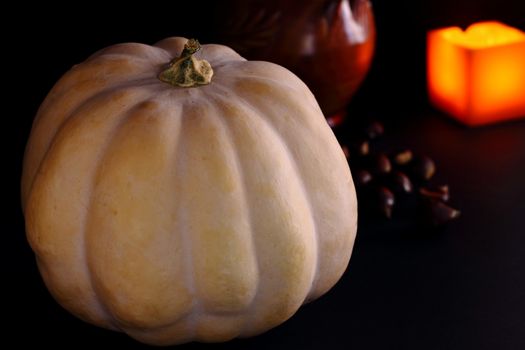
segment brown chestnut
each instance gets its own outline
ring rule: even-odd
[[[378,208],[383,215],[387,218],[390,219],[392,216],[392,211],[395,203],[395,199],[394,195],[391,190],[383,186],[378,189]]]
[[[413,168],[414,175],[423,180],[427,180],[431,179],[434,174],[435,174],[436,168],[434,161],[429,157],[427,156],[420,156],[415,162]]]
[[[413,191],[413,187],[412,183],[410,179],[405,173],[398,171],[393,175],[393,180],[394,186],[397,191],[406,193],[410,193]]]
[[[394,155],[393,160],[394,158],[394,163],[398,165],[405,165],[411,162],[413,158],[413,154],[411,150],[407,149],[404,150],[399,152]]]
[[[374,121],[366,127],[365,131],[369,139],[374,139],[384,134],[384,127],[382,123],[378,121]]]

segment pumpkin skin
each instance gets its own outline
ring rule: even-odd
[[[36,256],[39,269],[50,292],[62,306],[80,318],[95,325],[124,332],[141,342],[163,345],[193,341],[216,342],[259,334],[289,319],[302,304],[323,295],[336,283],[347,267],[356,234],[357,204],[348,164],[313,95],[297,77],[284,68],[271,63],[246,61],[232,50],[222,45],[204,45],[197,56],[207,59],[215,72],[210,84],[191,88],[175,87],[156,78],[169,61],[179,55],[187,39],[178,37],[165,39],[153,46],[132,43],[116,45],[100,51],[65,74],[50,92],[36,116],[26,150],[22,179],[22,199],[28,240]]]

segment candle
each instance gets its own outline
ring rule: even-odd
[[[473,24],[464,31],[457,27],[452,27],[430,31],[427,36],[427,81],[430,100],[433,104],[465,124],[473,126],[486,124],[519,117],[525,117],[525,33],[499,22],[492,21]]]

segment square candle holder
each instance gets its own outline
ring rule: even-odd
[[[475,23],[463,31],[457,26],[430,31],[427,35],[427,86],[431,103],[463,123],[470,126],[482,125],[525,116],[525,33],[517,29],[495,21]]]

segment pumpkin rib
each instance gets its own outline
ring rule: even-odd
[[[116,124],[112,132],[112,136],[108,138],[104,145],[99,152],[94,169],[94,175],[92,179],[90,194],[87,205],[83,226],[83,231],[81,235],[82,239],[83,253],[84,267],[85,265],[91,286],[98,303],[107,316],[112,327],[122,330],[122,328],[120,324],[101,297],[100,292],[96,285],[95,281],[93,277],[93,273],[89,258],[87,239],[87,223],[89,222],[93,205],[92,206],[94,192],[93,190],[96,185],[97,175],[100,171],[106,152],[114,141],[114,137],[122,128],[126,123],[129,117],[134,114],[132,112],[142,103],[149,100],[151,96],[145,98],[141,101],[136,101],[136,103],[125,110],[117,116],[120,120]]]
[[[260,321],[261,317],[266,318],[268,323],[270,323],[274,326],[283,322],[294,314],[303,302],[309,292],[309,288],[306,288],[299,293],[304,293],[304,296],[294,309],[283,312],[283,310],[274,310],[272,316],[264,316],[258,315],[257,319],[253,319],[252,311],[260,300],[256,297],[263,291],[259,290],[257,295],[250,307],[244,312],[251,316],[244,325],[244,329],[240,332],[240,337],[245,337],[254,335],[264,331],[253,324]],[[280,149],[286,153],[286,148],[278,133],[271,124],[268,123],[258,110],[258,109],[240,99],[236,99],[235,106],[230,106],[242,112],[242,118],[253,118],[259,122],[264,128],[268,134],[270,139],[275,140],[273,144],[277,144]],[[303,194],[303,203],[308,211],[309,206],[303,192],[301,181],[297,181],[298,191]],[[233,92],[218,88],[218,90],[223,92],[222,98],[226,100],[232,98]],[[291,170],[298,176],[290,158],[286,157],[285,163],[289,165]],[[317,261],[317,254],[315,246],[311,254]],[[315,235],[313,221],[311,220],[312,235]],[[245,121],[241,123],[252,124],[254,122]],[[316,238],[312,236],[312,241],[315,245]],[[309,278],[313,279],[314,270]],[[238,145],[236,149],[242,149],[242,146]],[[234,122],[227,118],[230,124]],[[261,254],[259,251],[256,255],[259,257]],[[312,215],[306,215],[311,219]],[[291,295],[287,295],[285,298],[291,297]],[[252,204],[257,201],[251,200]],[[248,331],[246,331],[247,328],[252,328]],[[237,134],[236,140],[240,134]],[[291,300],[285,302],[288,304]],[[298,284],[298,281],[293,282]],[[296,178],[292,176],[291,178]]]
[[[281,116],[279,111],[275,107],[284,102],[280,100],[274,104],[270,105],[258,100],[252,102],[253,98],[261,98],[262,94],[269,93],[280,93],[282,97],[289,95],[294,90],[288,89],[286,85],[273,82],[271,84],[271,90],[269,90],[268,81],[263,79],[251,78],[243,82],[250,84],[253,82],[257,84],[264,84],[258,89],[260,90],[253,90],[258,86],[252,86],[248,87],[244,85],[238,87],[234,90],[239,98],[258,109],[261,115],[274,116],[270,118],[267,118],[267,122],[274,124],[278,120],[283,120],[286,122],[286,116]],[[328,125],[323,121],[312,123],[314,120],[301,119],[301,116],[287,116],[291,119],[283,130],[295,130],[302,125],[309,124],[307,129],[318,130],[323,127],[327,131],[329,131]],[[323,294],[323,291],[319,292],[320,286],[334,285],[325,280],[333,280],[333,276],[328,277],[317,273],[316,278],[312,284],[312,288],[307,301],[312,300]],[[326,252],[321,251],[322,247],[327,245],[321,241],[323,238],[319,235],[330,235],[334,233],[330,232],[320,232],[318,228],[318,236],[317,237],[321,256],[326,256]],[[320,212],[318,208],[314,213],[316,226],[321,219],[317,218]],[[296,102],[296,108],[300,111],[306,107]],[[292,101],[297,101],[297,99],[290,98],[288,102],[285,104],[286,110]],[[322,270],[323,261],[319,260],[319,265],[318,270]],[[290,135],[286,136],[281,136],[282,139],[290,141]],[[305,145],[297,145],[295,149],[304,149]],[[276,86],[281,87],[282,91],[274,91]],[[341,267],[336,268],[332,266],[331,271],[340,270]],[[341,153],[339,157],[344,157],[341,150],[334,150]],[[252,89],[249,96],[246,89]],[[274,129],[280,130],[279,126]],[[351,237],[355,236],[355,229],[354,233]],[[257,95],[253,92],[257,91]]]
[[[126,326],[124,330],[127,334],[136,339],[143,342],[158,345],[170,345],[176,343],[188,342],[195,339],[195,325],[199,317],[202,312],[199,305],[199,301],[195,292],[194,274],[193,269],[191,239],[185,232],[188,232],[188,222],[185,212],[185,206],[182,199],[184,193],[181,191],[175,205],[175,220],[176,224],[173,234],[180,235],[180,239],[182,243],[183,259],[183,282],[177,281],[173,282],[185,284],[191,296],[191,306],[187,314],[181,315],[171,322],[164,325],[146,328],[140,327]],[[168,102],[164,102],[166,108],[170,108],[170,105],[175,105],[179,108],[180,122],[179,131],[175,147],[175,153],[173,158],[174,166],[174,175],[185,171],[186,158],[185,160],[186,151],[184,125],[185,121],[187,124],[186,111],[187,107],[185,103],[177,104],[178,101],[171,99]],[[182,188],[180,181],[180,177],[175,176],[176,186]]]
[[[313,233],[315,244],[315,253],[316,259],[314,271],[313,276],[309,290],[306,296],[307,299],[319,275],[320,264],[319,239],[319,230],[317,222],[318,221],[314,210],[312,204],[313,199],[308,190],[304,179],[301,175],[297,159],[294,156],[286,140],[276,127],[268,120],[266,121],[272,128],[281,140],[286,151],[286,154],[292,166],[301,186],[300,187],[305,198],[310,215],[308,216],[312,218],[313,228]],[[302,302],[305,303],[306,299]]]
[[[141,79],[129,81],[123,84],[107,87],[108,88],[96,92],[85,99],[79,101],[78,105],[72,109],[70,113],[66,114],[55,128],[45,145],[45,149],[37,163],[38,164],[34,169],[32,173],[28,173],[27,165],[25,163],[23,174],[25,175],[22,182],[28,184],[22,187],[22,209],[25,211],[26,202],[32,190],[36,176],[40,171],[41,166],[45,159],[55,139],[58,134],[72,118],[96,100],[103,99],[107,96],[113,94],[118,93],[127,88],[141,88],[158,82],[148,79],[141,78]],[[29,150],[29,142],[25,152],[24,163],[28,162],[28,154],[30,151],[35,152],[34,150]],[[30,138],[35,131],[37,121],[38,122],[45,122],[37,117],[33,125]],[[61,97],[54,102],[58,105],[62,97]],[[136,85],[141,82],[144,84]]]
[[[95,272],[101,267],[94,264],[95,261],[108,262],[101,257],[89,252],[90,247],[92,248],[97,247],[98,242],[105,237],[93,235],[94,229],[86,223],[92,222],[96,212],[95,209],[100,210],[100,205],[97,209],[93,201],[93,196],[99,193],[96,188],[100,186],[99,181],[102,171],[104,171],[108,160],[108,152],[121,142],[117,137],[129,125],[132,118],[143,116],[144,109],[151,108],[155,103],[156,91],[152,91],[146,97],[135,102],[132,107],[125,114],[118,128],[115,129],[114,133],[105,149],[101,154],[101,158],[97,162],[96,171],[93,177],[93,187],[91,191],[92,196],[86,220],[84,236],[86,252],[86,263],[90,270],[95,290],[99,296],[99,300],[104,304],[106,309],[115,321],[120,330],[124,331],[134,322],[132,310],[127,315],[124,311],[124,317],[120,317],[123,309],[113,308],[103,301],[112,300],[112,295],[106,293],[106,284],[104,280],[108,275],[100,276],[100,273]],[[100,201],[101,197],[96,199]],[[142,324],[137,326],[143,327]],[[116,242],[117,246],[120,243]]]
[[[113,93],[122,95],[131,91],[140,90],[140,89],[132,84],[128,86],[123,87],[121,91],[117,91],[117,89],[106,90],[102,91],[91,98],[82,102],[80,106],[73,111],[61,124],[50,141],[50,143],[46,150],[31,182],[31,188],[28,190],[27,201],[28,202],[31,195],[34,184],[43,167],[53,151],[59,135],[65,132],[71,122],[78,118],[83,117],[84,110],[88,108],[97,108],[95,102],[100,103],[99,107],[103,107],[107,103],[106,99]],[[127,109],[126,108],[118,113],[116,117],[119,117],[121,113],[125,113]],[[132,110],[133,106],[127,108]],[[95,103],[95,107],[91,105]]]
[[[96,174],[93,178],[91,186],[90,196],[88,200],[83,226],[83,231],[81,235],[82,239],[83,252],[84,254],[82,258],[84,261],[90,283],[96,299],[100,307],[106,314],[111,325],[121,331],[121,327],[115,321],[114,317],[106,305],[102,300],[93,280],[93,273],[88,260],[88,247],[86,241],[86,227],[90,217],[90,212],[92,207],[93,195],[93,187],[95,186]],[[129,115],[129,111],[134,108],[130,108],[119,115],[122,119],[116,125],[112,133],[112,136],[107,140],[99,153],[98,158],[94,167],[94,174],[98,173],[100,167],[106,151],[112,142],[114,135],[116,135],[119,129],[123,126],[127,116]]]
[[[317,221],[315,217],[316,216],[312,206],[312,198],[306,187],[304,180],[300,174],[297,162],[289,146],[279,129],[271,121],[266,118],[259,117],[280,140],[286,152],[285,153],[293,169],[296,176],[299,180],[301,192],[304,196],[310,215],[308,216],[312,218],[315,246],[316,265],[312,281],[312,286],[319,273],[319,230],[317,226]],[[267,115],[260,110],[261,109],[244,98],[237,94],[236,96],[244,104],[246,104],[255,110],[258,110],[258,115]],[[278,82],[274,82],[274,84],[279,84]]]
[[[189,331],[188,338],[194,340],[196,331],[196,325],[198,321],[198,315],[202,312],[200,303],[196,291],[193,256],[193,249],[191,239],[188,228],[188,220],[185,207],[182,198],[177,204],[177,234],[180,234],[184,252],[184,261],[185,281],[192,296],[192,305],[190,314],[185,319]],[[176,155],[176,172],[186,172],[186,136],[184,132],[186,123],[188,122],[186,117],[187,104],[183,102],[181,114],[181,132],[179,136]],[[185,192],[182,190],[180,194],[183,199]],[[177,182],[181,183],[181,177],[177,177]]]
[[[175,232],[181,235],[183,246],[185,266],[184,270],[186,271],[184,280],[193,297],[191,311],[182,318],[164,326],[147,329],[128,329],[128,334],[139,340],[158,345],[169,345],[194,340],[206,341],[205,337],[200,337],[197,332],[199,324],[207,314],[202,306],[198,296],[195,280],[195,268],[193,260],[193,249],[192,244],[191,231],[188,227],[188,221],[186,213],[185,196],[189,193],[181,193],[182,197],[177,202],[177,210],[176,219],[178,228]],[[176,171],[186,173],[187,155],[187,138],[185,132],[181,132],[178,141],[176,156]],[[188,116],[191,109],[191,104],[183,103],[182,108],[181,130],[186,130],[186,123],[193,123],[192,118]],[[183,188],[182,177],[178,177],[179,186]]]
[[[253,215],[250,203],[254,201],[249,199],[250,195],[249,188],[245,175],[246,171],[238,151],[240,147],[238,140],[231,129],[231,116],[229,116],[226,109],[224,108],[226,103],[224,99],[224,89],[221,85],[219,89],[220,93],[215,93],[215,98],[221,102],[219,106],[216,102],[215,105],[222,113],[218,113],[218,114],[228,136],[228,139],[232,140],[231,145],[233,150],[234,158],[240,179],[239,183],[241,188],[240,191],[243,196],[243,202],[245,203],[247,220],[249,225],[250,244],[252,253],[255,257],[256,281],[255,294],[247,308],[243,312],[243,323],[244,323],[233,338],[240,336],[244,331],[248,324],[247,319],[254,304],[260,291],[259,285],[261,280],[260,273],[261,265],[260,258],[255,245],[253,223]]]
[[[238,137],[235,137],[233,133],[230,119],[228,115],[222,114],[227,116],[224,118],[230,137],[234,140],[234,144],[237,150],[235,153],[237,165],[240,171],[242,189],[241,190],[244,195],[244,200],[247,205],[248,210],[247,211],[250,225],[252,248],[256,258],[257,276],[257,282],[260,283],[261,275],[261,269],[260,254],[258,254],[255,244],[255,240],[253,236],[254,232],[252,220],[252,212],[250,203],[254,201],[249,199],[250,195],[248,192],[249,185],[248,187],[245,174],[245,165],[243,165],[242,158],[239,154],[240,147]],[[235,338],[242,336],[247,328],[249,327],[249,318],[255,305],[260,293],[260,288],[257,288],[251,303],[244,312],[244,317],[243,324],[235,336]],[[224,103],[228,99],[227,92],[221,85],[218,90],[221,92],[214,95],[223,101],[220,102]]]
[[[265,121],[278,136],[280,140],[281,140],[286,151],[287,156],[294,169],[296,175],[299,180],[304,197],[305,196],[310,215],[309,215],[312,219],[314,231],[315,249],[316,262],[312,282],[306,297],[307,298],[302,302],[306,304],[308,296],[309,296],[315,284],[318,279],[320,267],[320,255],[319,228],[317,223],[318,221],[316,213],[313,208],[312,204],[313,198],[308,190],[304,179],[300,174],[298,162],[285,138],[278,127],[275,126],[270,119],[260,118]],[[243,102],[249,104],[251,107],[259,110],[259,114],[266,115],[266,114],[245,98],[237,95]],[[279,85],[279,82],[272,82],[275,84]]]
[[[230,136],[234,141],[237,151],[235,152],[239,169],[242,169],[241,173],[244,195],[246,203],[253,203],[254,201],[249,199],[250,195],[247,191],[248,187],[246,183],[246,178],[244,175],[246,166],[242,164],[241,160],[242,158],[239,154],[239,150],[242,146],[239,145],[238,136],[235,136],[231,129],[232,118],[224,112],[222,118],[228,126],[228,132]],[[251,327],[248,316],[252,314],[261,291],[258,287],[257,291],[252,301],[244,313],[247,315],[243,326],[235,337],[243,337],[246,332],[246,329]],[[223,111],[228,110],[225,107],[229,105],[227,101],[232,97],[230,92],[228,91],[219,84],[214,87],[220,92],[215,94],[216,102],[220,103]],[[253,111],[252,106],[246,104],[242,107],[244,114],[240,117],[249,118],[258,118]],[[252,236],[253,247],[256,257],[258,281],[261,279],[261,268],[260,255],[255,247],[255,241]],[[252,234],[253,236],[253,224],[250,216],[250,223]],[[247,209],[249,213],[251,213],[251,209]],[[246,207],[251,208],[251,204]]]
[[[301,190],[306,200],[307,205],[313,225],[313,233],[315,244],[315,253],[316,259],[313,277],[311,283],[311,285],[306,297],[307,299],[319,275],[320,263],[320,253],[319,230],[317,216],[312,206],[313,198],[308,190],[304,179],[300,172],[298,162],[285,138],[277,127],[268,119],[261,118],[266,122],[279,137],[286,151],[286,154],[294,170],[295,174],[299,180]],[[305,303],[306,299],[302,302]]]
[[[81,131],[80,127],[86,127],[86,123],[91,123],[100,113],[106,102],[108,97],[105,98],[99,101],[92,101],[90,110],[87,107],[79,111],[65,123],[59,133],[53,138],[53,142],[46,153],[46,157],[42,162],[40,166],[42,172],[35,179],[34,185],[38,186],[31,190],[27,203],[28,205],[26,214],[28,218],[33,218],[37,214],[41,215],[52,209],[51,204],[42,203],[37,200],[44,194],[53,196],[53,191],[62,191],[48,182],[53,179],[45,176],[50,171],[56,171],[55,167],[60,166],[59,160],[61,163],[69,161],[58,153],[71,154],[70,147],[70,142],[75,140],[67,137],[67,135],[75,130]],[[71,248],[59,245],[61,241],[46,240],[49,247],[42,246],[39,236],[42,234],[53,235],[53,232],[49,232],[49,228],[41,227],[46,231],[42,232],[34,229],[28,229],[28,239],[33,249],[37,254],[42,256],[43,265],[60,263],[57,259],[67,258],[61,250]],[[89,273],[84,275],[78,275],[74,278],[80,278],[82,284],[86,283],[86,289],[93,290]],[[86,264],[80,257],[80,253],[78,253],[78,261],[75,257],[75,262],[71,268],[74,269],[78,267],[82,270],[85,270]],[[63,287],[62,288],[63,295],[52,293],[59,301],[68,297],[67,293],[72,293],[74,292]],[[46,223],[45,217],[37,217],[38,221],[31,219],[28,221],[41,226]],[[56,280],[55,276],[49,275],[55,279],[54,287],[63,285],[69,281]],[[84,299],[86,304],[94,302],[98,304],[98,299],[95,296],[94,299]],[[79,212],[87,209],[87,202],[78,207]],[[122,108],[118,109],[117,114],[124,113],[126,108]],[[109,316],[105,313],[101,311],[102,318],[107,319]],[[111,325],[101,324],[102,326],[113,328]],[[92,319],[93,322],[100,324],[98,320]],[[81,233],[77,235],[81,240]],[[48,251],[54,254],[49,256]],[[79,224],[76,228],[84,226]],[[43,204],[47,208],[41,208]],[[86,195],[91,192],[85,191]],[[97,157],[93,152],[93,157]],[[46,280],[46,284],[51,281]]]
[[[188,102],[184,125],[186,156],[186,170],[181,177],[181,185],[194,190],[186,193],[187,198],[182,198],[189,213],[190,226],[188,232],[191,236],[196,294],[199,300],[198,319],[196,326],[196,339],[203,341],[211,341],[217,337],[234,337],[242,317],[242,312],[251,301],[257,290],[255,254],[250,251],[252,238],[250,223],[246,214],[247,208],[240,185],[241,169],[236,167],[235,150],[223,121],[214,103],[207,103],[208,93],[203,93],[207,96],[202,100],[197,100],[195,104]],[[210,323],[221,323],[221,329],[211,333]]]

